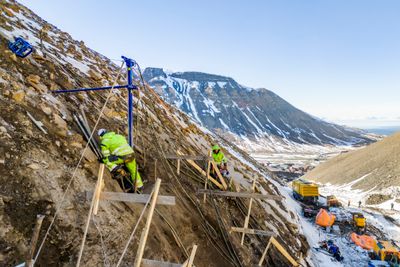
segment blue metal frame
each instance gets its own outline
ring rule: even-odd
[[[110,88],[118,89],[122,89],[126,88],[128,91],[128,129],[129,131],[128,136],[128,140],[129,144],[133,149],[133,97],[132,90],[136,90],[138,89],[133,83],[133,69],[132,69],[135,65],[135,61],[129,58],[122,56],[123,61],[124,60],[127,67],[127,75],[128,85],[122,85],[112,87],[112,86],[92,88],[80,88],[68,90],[63,90],[51,91],[54,93],[73,93],[85,91],[94,91],[112,89]]]
[[[25,40],[21,37],[16,37],[13,43],[11,40],[8,44],[9,49],[15,54],[19,57],[24,58],[26,57],[33,52],[33,48],[30,43]]]

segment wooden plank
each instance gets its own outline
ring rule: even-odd
[[[243,228],[248,228],[249,218],[250,220],[251,210],[252,206],[253,198],[250,198],[250,200],[248,210],[247,216],[246,216]],[[256,179],[253,179],[252,190],[253,194],[255,191],[255,185]],[[244,241],[245,233],[243,232],[241,240],[241,245],[245,244],[244,243]]]
[[[211,168],[210,163],[211,165],[210,159],[207,164],[207,171],[205,181],[204,189],[207,190],[208,181],[210,177],[210,166]],[[203,197],[203,202],[206,203],[206,194],[204,194]],[[209,156],[211,156],[212,151],[209,151]]]
[[[282,255],[286,257],[293,266],[298,266],[298,264],[291,256],[281,244],[273,237],[271,237],[271,243],[280,251]]]
[[[218,167],[216,163],[214,162],[216,161],[211,161],[211,163],[215,172],[216,172],[217,176],[219,179],[225,190],[228,188],[228,187],[223,176],[222,176]]]
[[[101,192],[100,196],[100,200],[113,201],[129,202],[134,203],[141,203],[146,204],[150,196],[149,194],[135,194],[131,193],[115,192]],[[157,200],[157,204],[160,205],[174,205],[176,204],[176,200],[174,196],[158,196]],[[93,194],[93,192],[87,191],[86,194],[87,199],[91,199],[90,198]]]
[[[180,159],[177,159],[177,174],[180,175],[180,167],[181,163],[180,165],[181,161]]]
[[[97,184],[94,193],[95,191],[94,197],[95,197],[93,210],[93,214],[97,216],[100,199],[101,189],[102,191],[103,179],[104,169],[105,165],[104,164],[100,164],[100,166],[98,176],[98,182]]]
[[[154,260],[146,259],[142,259],[141,267],[182,267],[182,264],[179,264],[167,262],[163,262]]]
[[[192,250],[191,253],[190,257],[189,257],[187,265],[184,267],[192,267],[193,265],[194,258],[197,250],[197,245],[194,245]]]
[[[138,248],[137,253],[134,264],[134,267],[140,267],[142,260],[147,239],[151,223],[158,196],[161,183],[161,179],[158,178],[156,181],[150,205],[146,223],[142,233]]]
[[[283,198],[282,196],[268,195],[254,193],[244,192],[233,192],[214,190],[210,190],[198,189],[196,193],[197,194],[208,194],[216,196],[227,197],[233,197],[246,198],[263,199],[282,200]]]
[[[265,259],[267,253],[271,245],[271,241],[272,237],[271,237],[264,251],[260,260],[258,264],[258,266],[262,266],[263,263]]]
[[[290,262],[292,266],[296,267],[300,265],[291,257],[291,256],[281,244],[272,236],[269,241],[267,246],[264,252],[263,253],[259,263],[258,266],[262,266],[262,264],[265,259],[267,252],[270,247],[271,244],[275,246],[282,255]]]
[[[243,228],[235,227],[231,227],[230,232],[236,232],[248,234],[251,234],[265,236],[275,236],[276,234],[274,232],[270,231],[261,230],[255,229]]]
[[[43,220],[45,216],[43,215],[37,215],[37,217],[32,237],[31,242],[26,261],[26,266],[29,267],[33,267],[34,265],[34,261],[33,259],[36,248],[36,246],[40,232],[41,227]]]
[[[191,165],[204,176],[207,177],[207,175],[206,171],[205,171],[198,165],[192,160],[187,160],[187,162]],[[213,183],[219,188],[222,190],[223,188],[223,186],[216,180],[210,176],[209,179],[212,183]],[[182,153],[178,151],[178,154]]]

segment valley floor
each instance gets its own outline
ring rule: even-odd
[[[302,233],[306,236],[311,248],[308,258],[316,267],[341,266],[350,267],[367,266],[369,260],[368,251],[364,250],[357,246],[352,242],[350,237],[351,229],[342,229],[342,234],[329,233],[315,224],[315,219],[311,219],[305,218],[302,214],[302,205],[294,199],[292,195],[292,190],[289,184],[284,185],[280,185],[281,192],[285,197],[288,205],[298,216],[298,220],[301,225]],[[335,211],[350,216],[352,212],[362,212],[367,220],[367,234],[373,236],[381,240],[392,240],[400,247],[400,203],[395,199],[400,199],[400,195],[379,204],[371,205],[366,205],[365,200],[370,191],[352,190],[352,185],[358,182],[362,177],[354,182],[340,186],[330,185],[321,185],[320,192],[321,196],[334,195],[343,203],[343,208]],[[255,158],[262,163],[270,162],[269,167],[272,162],[277,166],[271,170],[279,173],[279,166],[282,170],[288,164],[312,164],[319,155],[303,154],[290,154],[280,155],[274,154],[272,155],[256,155]],[[332,240],[339,247],[344,259],[342,262],[338,262],[325,252],[319,249],[319,242],[325,240]],[[400,192],[400,188],[389,188],[393,196],[393,191]],[[320,202],[326,203],[326,199],[320,196]],[[359,201],[363,202],[360,208],[357,206]],[[391,203],[394,203],[394,210],[391,210]],[[291,180],[286,179],[285,184]],[[350,200],[350,206],[347,205]]]

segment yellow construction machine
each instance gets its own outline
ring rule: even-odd
[[[296,200],[299,200],[305,203],[316,203],[318,200],[319,194],[318,185],[308,181],[302,179],[298,179],[293,181],[292,182],[293,195]]]

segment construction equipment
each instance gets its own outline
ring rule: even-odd
[[[299,180],[295,180],[292,182],[293,196],[296,200],[299,200],[305,203],[316,203],[318,200],[319,194],[318,185],[302,179],[297,179]]]
[[[30,43],[25,40],[21,37],[18,37],[14,39],[14,43],[10,41],[8,45],[9,49],[16,55],[19,57],[24,58],[26,57],[33,52],[33,48],[30,44]]]
[[[390,266],[400,266],[400,253],[399,249],[394,246],[390,241],[377,241],[374,247],[374,253],[375,259],[381,260],[382,261],[386,261],[390,263]]]
[[[364,233],[366,229],[366,219],[363,215],[362,213],[357,212],[352,214],[353,216],[353,224],[357,232],[361,232]]]
[[[340,207],[341,205],[340,201],[333,195],[328,195],[326,199],[327,199],[327,206],[330,207]]]

